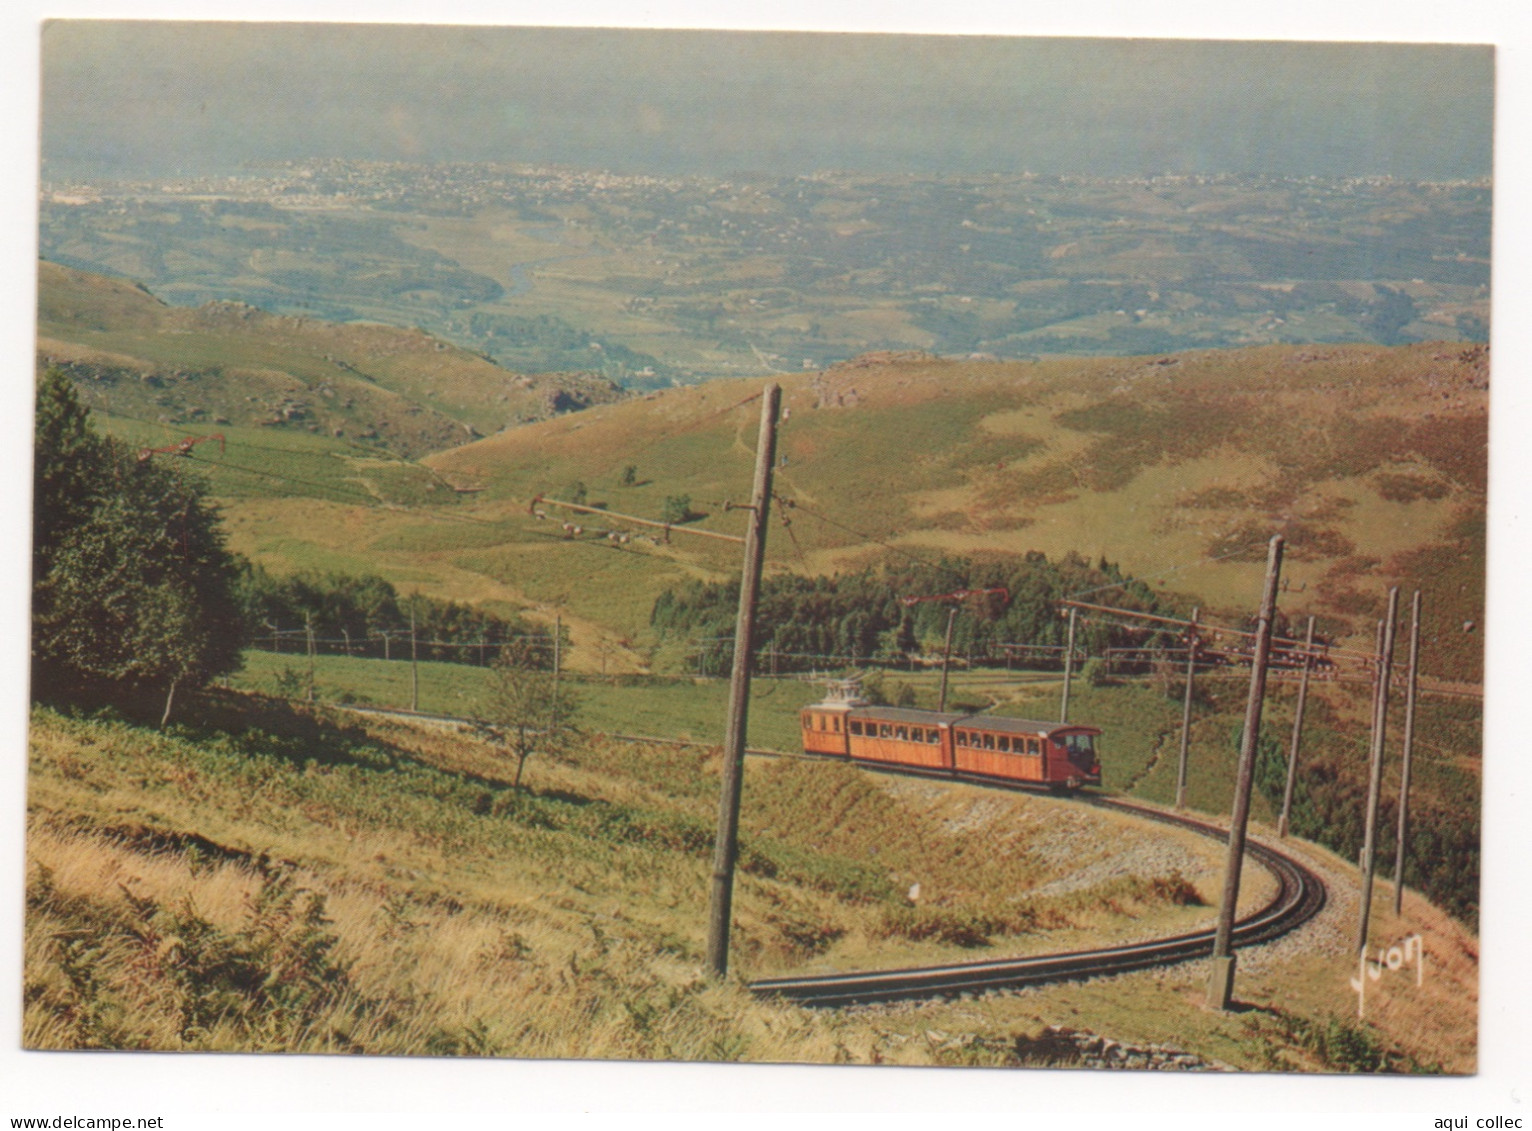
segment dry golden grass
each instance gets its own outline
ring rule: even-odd
[[[829,1062],[956,1063],[950,1043],[913,1039],[922,1018],[951,1007],[919,1006],[897,1027],[753,1000],[737,981],[707,982],[701,960],[717,758],[705,752],[599,743],[572,757],[534,764],[532,792],[518,799],[505,791],[505,760],[469,735],[391,721],[341,730],[267,707],[249,717],[257,729],[234,741],[207,730],[162,735],[123,724],[35,716],[30,797],[25,1043],[34,1048],[117,1047]],[[836,766],[751,762],[733,949],[734,970],[745,977],[822,966],[933,962],[1073,946],[1185,928],[1209,911],[1177,902],[1177,893],[1211,888],[1217,846],[1180,845],[1177,858],[1114,868],[1113,857],[1144,831],[1043,798],[917,783]],[[1010,1049],[1042,1028],[1007,1012],[1003,1025],[985,1027],[985,1063],[1021,1063]]]

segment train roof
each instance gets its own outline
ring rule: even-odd
[[[937,724],[960,725],[970,728],[1008,733],[1046,735],[1065,730],[1081,730],[1099,734],[1101,729],[1086,724],[1037,721],[1003,716],[980,715],[949,712],[941,713],[916,709],[876,706],[856,707],[850,714],[854,718],[929,726]]]
[[[864,706],[855,708],[852,713],[853,717],[882,721],[907,723],[926,726],[953,723],[967,717],[959,713],[948,712],[942,713],[917,709],[879,706]]]
[[[1085,731],[1097,734],[1101,733],[1099,728],[1087,724],[1029,720],[1004,716],[968,715],[960,718],[955,725],[961,725],[967,728],[1009,733],[1048,735],[1058,732],[1074,730]]]

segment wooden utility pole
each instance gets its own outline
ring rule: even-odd
[[[1421,607],[1421,592],[1417,590],[1412,599],[1412,620],[1402,757],[1402,765],[1398,812],[1394,885],[1394,913],[1396,917],[1401,914],[1408,813],[1408,799],[1410,782],[1418,672]]]
[[[1283,550],[1283,537],[1276,535],[1270,540],[1265,587],[1259,614],[1246,715],[1242,737],[1229,837],[1224,889],[1217,925],[1207,993],[1208,1008],[1228,1010],[1232,999],[1235,959],[1232,949],[1232,935],[1238,900],[1263,702]]]
[[[312,704],[315,699],[315,637],[313,628],[312,613],[305,611],[305,631],[308,661],[307,701]]]
[[[410,599],[411,669],[411,711],[418,711],[418,695],[419,687],[417,641],[416,601],[413,594]]]
[[[1290,745],[1282,808],[1277,827],[1277,836],[1285,838],[1288,832],[1301,736],[1304,721],[1312,659],[1311,652],[1314,638],[1315,618],[1310,616],[1307,623],[1303,661]]]
[[[949,610],[945,632],[945,637],[938,707],[938,712],[944,712],[946,708],[949,666],[950,662],[952,637],[955,620],[958,610],[957,606],[953,605]]]
[[[553,665],[550,712],[550,732],[556,732],[559,725],[559,689],[561,673],[561,646],[562,626],[561,613],[556,613],[553,641]]]
[[[738,822],[744,763],[755,614],[762,573],[775,454],[776,428],[781,393],[776,383],[764,388],[751,507],[752,514],[746,535],[735,637],[718,819],[712,877],[707,954],[708,970],[717,979],[727,975],[730,927],[732,920],[732,883],[737,854]]]
[[[1071,606],[1069,613],[1069,620],[1065,653],[1064,677],[1061,702],[1060,723],[1068,723],[1070,688],[1072,673],[1072,665],[1075,647],[1077,610]]]
[[[1379,657],[1378,691],[1376,696],[1368,796],[1365,820],[1362,866],[1360,909],[1356,947],[1358,952],[1364,951],[1367,945],[1374,875],[1376,868],[1376,829],[1385,745],[1388,701],[1398,608],[1398,587],[1390,588],[1387,619],[1384,625],[1383,644]]]
[[[1198,644],[1197,623],[1200,608],[1194,607],[1187,635],[1187,659],[1181,735],[1179,751],[1175,808],[1180,810],[1185,808],[1189,745],[1189,734],[1194,693],[1194,673],[1196,654]]]

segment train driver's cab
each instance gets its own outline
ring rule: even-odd
[[[1058,736],[1058,742],[1065,750],[1071,764],[1087,774],[1099,774],[1099,764],[1097,760],[1093,734],[1076,732]]]

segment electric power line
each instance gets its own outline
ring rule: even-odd
[[[862,541],[872,543],[934,570],[950,569],[894,544],[865,533],[820,513],[796,500],[778,494],[774,497],[782,508],[801,511],[808,516],[852,535]]]

